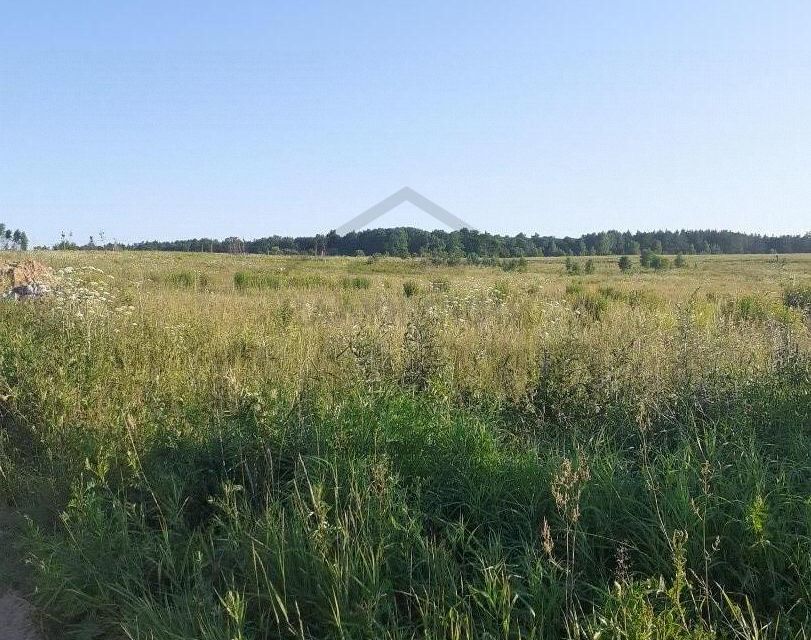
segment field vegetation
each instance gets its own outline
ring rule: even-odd
[[[681,256],[678,267],[664,269],[610,257],[540,258],[450,266],[420,259],[295,257],[137,252],[46,252],[35,255],[58,273],[54,296],[32,302],[0,304],[0,490],[9,511],[26,517],[9,545],[25,557],[24,578],[60,637],[165,639],[341,638],[808,638],[811,609],[811,256]]]

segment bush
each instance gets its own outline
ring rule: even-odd
[[[281,279],[277,276],[272,276],[268,274],[261,274],[239,271],[234,274],[233,280],[236,289],[242,291],[249,289],[279,289],[281,286]]]
[[[405,297],[409,298],[414,296],[419,293],[419,286],[416,282],[412,280],[408,280],[403,283],[403,292]]]
[[[610,300],[617,301],[621,301],[626,299],[626,295],[622,292],[613,287],[609,286],[605,286],[598,289],[598,293],[603,297]]]
[[[687,262],[682,252],[679,252],[676,257],[673,265],[677,268],[682,268],[687,266]]]
[[[665,270],[670,268],[671,264],[669,259],[665,257],[658,255],[653,255],[651,258],[651,267],[656,270]]]
[[[358,277],[343,278],[341,282],[342,288],[347,289],[369,289],[371,286],[371,282],[369,278],[357,276]]]
[[[619,258],[618,263],[619,270],[625,273],[629,272],[632,267],[631,259],[626,255],[624,255]]]
[[[568,275],[579,275],[581,270],[580,268],[580,264],[570,256],[567,256],[565,260],[565,270]]]
[[[567,296],[577,295],[584,292],[585,290],[581,282],[577,282],[566,285],[565,292]]]
[[[770,306],[767,301],[756,295],[745,295],[734,301],[729,301],[724,306],[724,310],[735,320],[739,322],[762,322],[767,320],[770,316]]]
[[[509,283],[503,280],[498,280],[494,285],[491,291],[491,297],[497,302],[502,303],[506,300],[509,295],[510,288]]]
[[[511,258],[501,261],[501,267],[504,271],[508,272],[513,271],[519,272],[523,272],[527,270],[527,262],[526,258],[522,256],[517,258]]]
[[[657,254],[656,254],[649,250],[643,250],[640,256],[640,265],[645,268],[651,268],[657,270],[662,270],[670,267],[670,261],[666,258]]]
[[[577,313],[585,315],[594,321],[598,321],[603,319],[609,307],[609,299],[589,291],[583,291],[574,295],[572,303],[572,307]]]
[[[209,283],[208,277],[201,273],[185,270],[174,272],[167,275],[164,280],[166,283],[179,288],[198,288],[203,289],[207,287]]]
[[[593,260],[592,259],[588,259],[585,264],[584,273],[587,274],[593,274],[595,271],[595,265]]]

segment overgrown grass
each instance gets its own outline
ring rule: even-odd
[[[209,286],[209,281],[208,277],[205,273],[195,272],[187,270],[169,272],[165,277],[165,281],[168,285],[179,288],[190,288],[205,289]]]
[[[421,274],[406,261],[378,261],[371,277],[357,275],[365,260],[313,261],[188,258],[147,268],[165,276],[141,285],[142,264],[129,256],[94,257],[115,279],[113,300],[0,306],[0,487],[7,502],[32,518],[25,541],[39,601],[66,637],[87,638],[724,638],[803,637],[811,621],[811,338],[804,313],[782,295],[786,274],[749,260],[728,273],[708,259],[709,267],[653,274],[603,275],[572,282],[556,263],[527,261],[527,272],[433,266]],[[197,286],[172,279],[178,273],[207,273],[205,299]],[[91,258],[53,254],[51,261]],[[180,298],[164,286],[190,289]],[[794,266],[802,278],[811,262]]]

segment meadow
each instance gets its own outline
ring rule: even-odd
[[[567,275],[563,259],[538,258],[519,265],[445,266],[418,259],[293,257],[101,251],[49,251],[32,255],[56,271],[55,294],[45,300],[0,304],[0,491],[15,524],[9,548],[23,560],[15,572],[60,637],[118,639],[399,638],[808,638],[811,617],[811,255],[689,256],[683,268],[618,270],[616,257],[595,257],[593,273]]]

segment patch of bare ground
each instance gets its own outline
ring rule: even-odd
[[[35,283],[46,283],[51,279],[52,271],[49,267],[38,261],[29,259],[0,265],[0,273],[10,288],[28,285]]]
[[[20,526],[20,517],[7,507],[0,505],[0,548],[4,549],[0,557],[0,640],[43,640],[45,636],[41,630],[34,608],[24,596],[23,564],[20,550],[15,542],[15,538]]]
[[[19,594],[12,589],[0,595],[0,640],[41,640],[42,638],[33,621],[33,607]]]

